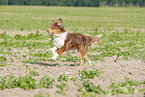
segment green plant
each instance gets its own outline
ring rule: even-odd
[[[140,85],[144,84],[144,81],[138,82],[140,81],[132,80],[128,79],[130,78],[125,78],[125,81],[124,82],[116,83],[112,83],[109,87],[110,90],[111,88],[111,93],[112,95],[119,94],[128,94],[133,93],[136,89],[139,93],[139,89],[137,87]]]
[[[19,87],[25,89],[23,90],[28,90],[40,88],[46,87],[44,88],[52,88],[53,86],[53,84],[55,80],[49,77],[45,76],[43,77],[39,80],[37,80],[33,78],[32,77],[31,75],[27,75],[23,77],[22,76],[16,77],[12,75],[5,77],[0,77],[0,89],[2,90],[7,88],[11,89],[9,88],[15,88]]]
[[[79,60],[81,59],[77,56],[68,55],[67,57],[66,55],[66,61],[71,62],[81,61]]]
[[[54,78],[50,78],[50,77],[45,76],[43,77],[39,80],[39,83],[40,87],[51,88],[53,87],[53,82],[54,84],[55,80]]]
[[[1,85],[0,83],[0,89],[10,88],[8,89],[12,88],[16,88],[19,87],[24,89],[27,90],[36,89],[37,88],[36,81],[38,80],[33,79],[30,75],[26,75],[25,77],[18,76],[20,77],[16,77],[12,75],[8,76],[8,79],[4,78],[6,77],[1,78],[0,76],[0,81]]]
[[[64,81],[60,81],[62,82],[58,85],[55,85],[61,90],[57,91],[57,92],[62,95],[67,95],[64,93],[64,89],[66,85],[66,82]]]
[[[61,74],[58,79],[57,81],[61,82],[62,81],[66,81],[67,83],[68,79],[68,73],[67,75],[63,74]]]
[[[75,77],[73,77],[69,80],[76,81],[78,79]]]
[[[45,97],[44,94],[44,92],[43,91],[39,91],[36,95],[33,96],[36,97]]]
[[[88,80],[87,81],[83,80],[82,82],[82,86],[79,86],[79,91],[83,91],[83,89],[87,92],[93,92],[97,94],[101,94],[102,93],[106,94],[107,92],[105,90],[101,89],[100,85],[96,86]]]
[[[81,95],[79,96],[82,97],[96,97],[96,94],[94,93],[89,93],[85,91],[82,91]]]
[[[39,76],[39,73],[36,71],[32,70],[28,72],[30,73],[29,74],[32,76]]]
[[[4,67],[5,66],[9,64],[5,62],[7,61],[6,57],[2,56],[0,56],[0,67]]]
[[[86,68],[81,71],[79,69],[78,73],[81,79],[86,79],[91,78],[92,80],[95,76],[98,77],[99,77],[101,72],[97,70],[89,70],[88,72]]]
[[[44,92],[40,90],[37,94],[32,97],[50,97],[50,95],[45,93]]]

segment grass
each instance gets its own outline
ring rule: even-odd
[[[35,7],[29,6],[30,7],[20,6],[9,6],[11,7],[4,6],[0,6],[1,17],[0,26],[1,24],[1,30],[7,30],[3,34],[2,32],[0,36],[1,42],[0,47],[8,49],[17,48],[27,48],[30,50],[41,49],[40,51],[36,52],[31,52],[30,55],[34,57],[41,57],[40,62],[41,60],[48,61],[46,58],[50,57],[51,53],[48,51],[42,49],[47,49],[54,46],[51,40],[48,39],[52,37],[44,34],[43,33],[37,30],[42,30],[46,31],[49,27],[53,19],[48,17],[61,18],[65,21],[64,26],[70,31],[74,30],[73,31],[78,33],[89,34],[93,36],[97,34],[101,34],[103,35],[101,39],[102,41],[98,47],[90,48],[90,52],[102,52],[98,55],[91,55],[90,53],[89,57],[92,57],[92,60],[95,61],[99,60],[104,61],[104,57],[111,57],[117,54],[116,63],[120,56],[122,56],[124,60],[133,59],[145,60],[144,48],[145,44],[144,38],[145,36],[143,31],[136,29],[144,29],[145,25],[143,22],[145,21],[144,16],[145,9],[143,8],[91,8],[69,7],[69,10],[64,7],[55,7],[59,9],[56,11],[54,7],[41,7],[33,6]],[[36,33],[31,33],[27,35],[16,34],[12,35],[6,32],[8,30],[12,30],[21,31],[23,26],[23,32],[28,31],[32,31],[35,29]],[[71,62],[80,61],[79,57],[68,55],[70,56],[65,58],[67,59],[62,61],[67,61]],[[65,10],[63,14],[58,11],[63,10]],[[28,62],[33,59],[29,59],[24,61]],[[116,30],[112,31],[112,29],[122,29],[120,30]],[[36,41],[41,39],[43,42]],[[57,14],[60,17],[56,17],[56,12]],[[15,11],[18,7],[19,11]],[[12,18],[14,17],[18,17],[16,19]],[[26,23],[30,23],[29,26],[25,26],[29,24]],[[81,14],[79,14],[79,11],[81,11]],[[13,23],[17,23],[14,26]],[[44,41],[42,40],[48,40],[50,41]],[[39,60],[37,59],[33,58],[35,59],[33,60]],[[73,15],[71,14],[69,13],[73,13]],[[25,56],[26,58],[26,55],[22,55]],[[52,11],[55,10],[55,12]],[[50,13],[52,14],[47,14]]]
[[[52,18],[62,18],[65,22],[64,21],[64,25],[67,29],[74,30],[75,32],[84,33],[85,33],[89,31],[93,28],[95,29],[97,27],[103,27],[107,29],[124,27],[127,28],[145,28],[145,23],[144,25],[145,17],[144,19],[145,13],[145,9],[143,8],[107,8],[103,7],[99,8],[77,7],[71,7],[67,8],[63,7],[51,7],[25,6],[0,6],[0,10],[1,14],[0,19],[1,17],[1,21],[0,25],[2,30],[16,30],[21,31],[21,30],[25,31],[25,30],[29,31],[42,30],[46,31],[49,27],[51,22],[52,22]],[[63,13],[62,11],[63,9]],[[80,13],[81,11],[81,15]]]
[[[110,8],[102,7],[97,8],[93,7],[90,8],[86,7],[55,7],[21,6],[0,6],[0,67],[6,67],[9,63],[18,62],[25,64],[29,63],[32,64],[38,64],[42,62],[52,63],[50,62],[56,62],[49,59],[52,55],[49,48],[53,47],[52,36],[47,34],[46,30],[50,27],[53,18],[62,18],[63,24],[70,32],[79,33],[86,35],[94,36],[98,34],[102,34],[101,43],[97,46],[88,48],[90,53],[88,55],[91,61],[104,61],[104,57],[111,57],[116,56],[114,61],[118,63],[118,60],[124,60],[126,61],[135,59],[144,62],[145,60],[145,33],[144,35],[145,27],[145,8],[118,8],[108,7]],[[107,90],[103,89],[100,85],[95,85],[90,81],[100,77],[101,77],[101,71],[95,69],[93,70],[89,70],[85,68],[77,71],[76,75],[80,77],[79,78],[65,74],[61,74],[56,80],[47,76],[48,75],[44,76],[39,79],[34,79],[40,76],[39,71],[38,73],[39,68],[37,68],[37,71],[29,69],[29,65],[25,65],[26,69],[26,76],[20,76],[18,77],[11,75],[3,77],[0,76],[0,89],[13,88],[19,87],[28,90],[40,88],[53,88],[54,84],[59,90],[56,92],[62,95],[66,95],[65,91],[69,82],[77,83],[76,84],[78,87],[80,93],[81,91],[81,97],[94,97],[99,94],[107,95],[124,94],[129,94],[135,91],[144,92],[145,90],[144,88],[140,89],[139,87],[145,85],[145,80],[140,81],[132,80],[125,78],[123,82],[116,83],[112,82]],[[65,62],[74,63],[75,67],[76,62],[80,62],[79,56],[75,56],[67,54],[56,59],[56,61],[61,61]],[[41,91],[34,95],[36,97],[47,95]],[[60,63],[54,63],[53,66],[60,66]],[[65,63],[67,68],[68,64]],[[0,70],[4,69],[2,68]]]
[[[145,53],[144,55],[145,49],[144,50],[145,43],[144,38],[145,36],[143,32],[139,31],[136,32],[125,29],[123,32],[118,32],[120,31],[107,33],[101,33],[103,34],[102,38],[102,41],[99,46],[95,47],[90,47],[89,49],[91,53],[99,52],[97,53],[99,54],[89,54],[89,57],[91,57],[91,60],[95,61],[100,60],[100,61],[104,61],[104,57],[111,57],[116,55],[117,56],[115,61],[117,62],[120,56],[124,60],[128,60],[135,59],[143,61],[145,60]],[[17,57],[15,54],[21,54],[21,52],[18,52],[12,53],[12,48],[21,49],[25,48],[29,49],[30,53],[25,54],[21,55],[25,58],[20,62],[30,63],[31,62],[49,61],[51,61],[47,59],[52,56],[51,52],[49,50],[45,50],[53,46],[53,45],[51,41],[52,40],[40,42],[36,40],[46,39],[46,40],[50,38],[50,36],[46,37],[46,35],[40,34],[37,31],[36,34],[33,34],[33,33],[26,35],[28,36],[24,35],[17,34],[13,36],[10,36],[5,32],[0,34],[0,39],[3,39],[0,44],[1,48],[1,53],[5,55],[7,54],[12,56]],[[80,61],[80,58],[77,56],[73,56],[69,54],[66,55],[64,62],[68,61],[69,62],[73,62]],[[64,57],[63,56],[59,57],[61,58],[57,58],[57,60],[61,60],[59,59]],[[27,58],[28,55],[33,57],[30,58]],[[95,32],[96,34],[99,32]],[[103,39],[103,36],[104,37],[106,38]],[[130,39],[130,41],[127,40]],[[39,49],[41,50],[36,50]],[[35,41],[32,41],[33,40]]]

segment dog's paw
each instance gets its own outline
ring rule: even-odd
[[[92,62],[90,60],[88,65],[90,66],[94,66],[95,64]]]
[[[55,60],[55,58],[53,57],[51,57],[50,60]]]
[[[58,56],[54,56],[49,59],[54,60],[57,58],[57,57]]]

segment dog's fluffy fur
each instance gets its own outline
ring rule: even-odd
[[[53,52],[53,57],[50,58],[54,60],[58,57],[57,56],[63,55],[62,54],[65,52],[69,50],[77,50],[79,53],[81,60],[81,66],[83,66],[84,62],[84,58],[86,58],[86,59],[90,64],[91,62],[88,57],[87,54],[89,50],[88,51],[88,47],[92,45],[96,45],[99,44],[100,39],[101,35],[97,35],[93,37],[87,36],[81,35],[83,34],[75,33],[67,33],[64,28],[63,30],[62,27],[58,26],[57,21],[56,23],[54,19],[50,29],[49,29],[46,31],[50,34],[53,34],[53,42],[55,47],[51,48],[52,54]]]

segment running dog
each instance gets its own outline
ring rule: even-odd
[[[67,33],[65,29],[59,25],[57,24],[59,23],[55,22],[55,19],[54,19],[52,24],[50,28],[50,29],[47,30],[48,34],[53,34],[53,42],[55,47],[51,48],[52,54],[53,52],[53,57],[50,58],[53,60],[54,60],[59,56],[63,54],[65,52],[71,50],[78,51],[80,56],[81,61],[81,65],[82,67],[84,63],[84,59],[85,57],[89,64],[91,63],[91,62],[88,57],[87,54],[89,52],[88,47],[92,45],[96,45],[99,44],[101,35],[97,35],[93,37],[89,36],[87,36],[77,33]]]

